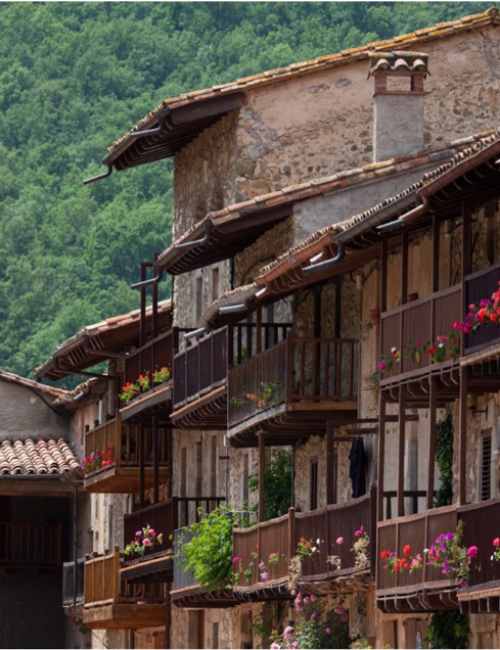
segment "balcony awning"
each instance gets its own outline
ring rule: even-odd
[[[140,310],[136,310],[129,313],[114,317],[86,327],[62,343],[51,357],[35,370],[38,377],[43,377],[54,380],[62,379],[72,372],[82,371],[101,362],[105,361],[139,343],[140,325]],[[171,324],[171,303],[169,299],[158,303],[158,330],[169,328]],[[146,335],[151,335],[152,317],[152,306],[146,309]]]

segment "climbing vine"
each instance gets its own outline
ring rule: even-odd
[[[437,423],[436,432],[436,445],[435,454],[436,460],[440,474],[441,484],[435,495],[434,506],[439,507],[452,504],[453,500],[453,446],[454,430],[451,417],[447,416],[446,418]]]
[[[469,617],[455,610],[445,611],[437,612],[432,615],[427,634],[427,639],[431,648],[435,649],[445,649],[454,648],[458,650],[468,648],[469,638]]]

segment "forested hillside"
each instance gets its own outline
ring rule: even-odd
[[[481,11],[495,4],[482,2],[418,3],[347,3],[341,2],[235,3],[16,3],[0,3],[0,367],[27,375],[55,349],[56,345],[84,325],[138,306],[138,295],[127,286],[138,276],[138,264],[166,246],[170,240],[172,206],[172,163],[160,162],[115,175],[105,181],[84,188],[82,179],[100,172],[105,148],[164,98],[290,63],[345,49]]]

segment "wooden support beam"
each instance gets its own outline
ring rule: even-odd
[[[437,382],[436,377],[430,377],[430,383],[429,406],[429,439],[428,474],[426,505],[427,509],[433,508],[434,502],[434,478],[435,456],[436,434],[436,417],[437,395]]]
[[[258,443],[259,463],[258,472],[259,476],[258,493],[259,498],[258,509],[259,522],[265,521],[265,435],[263,431],[258,434]]]
[[[465,279],[469,272],[470,268],[470,212],[469,207],[464,201],[462,204],[462,239],[461,262],[461,286],[462,308],[462,316],[467,313],[468,300],[467,296]],[[461,344],[461,353],[463,357],[465,346],[465,339],[466,335],[462,331]]]
[[[400,517],[404,516],[405,512],[404,505],[404,495],[405,475],[404,470],[405,448],[405,430],[406,426],[405,413],[405,398],[402,390],[400,391],[399,402],[399,434],[398,457],[397,497],[397,516]]]
[[[407,301],[408,289],[408,231],[404,230],[401,236],[401,246],[402,250],[401,261],[401,305],[405,305]]]
[[[335,428],[333,425],[329,424],[327,428],[327,458],[326,479],[327,483],[326,487],[327,501],[327,505],[331,505],[336,503],[336,471],[335,438]]]
[[[432,291],[435,292],[439,291],[439,262],[440,240],[440,222],[436,214],[433,215],[432,234]]]
[[[139,505],[141,509],[145,507],[145,442],[145,438],[144,425],[139,423],[139,429],[138,433],[139,437]]]
[[[385,446],[386,405],[386,402],[381,398],[382,391],[380,391],[379,402],[379,423],[378,428],[379,432],[378,436],[377,483],[377,521],[381,522],[384,518],[383,507],[384,485]]]
[[[381,314],[387,310],[387,248],[388,250],[387,240],[383,239],[381,246],[381,251],[380,274],[380,308]]]
[[[262,306],[263,305],[259,304],[256,309],[256,354],[260,354],[262,351]]]
[[[467,452],[467,375],[466,368],[462,366],[460,369],[460,385],[459,408],[459,504],[463,506],[466,502],[466,482]]]
[[[152,420],[153,464],[153,482],[154,502],[155,504],[159,502],[159,439],[158,420],[156,416],[152,416]]]

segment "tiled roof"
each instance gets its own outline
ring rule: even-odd
[[[108,148],[109,154],[130,138],[130,134],[140,129],[165,108],[174,108],[199,102],[226,94],[259,87],[298,76],[331,68],[368,58],[371,53],[379,51],[392,50],[396,48],[403,49],[449,36],[494,24],[499,24],[499,11],[495,8],[491,8],[484,12],[464,17],[454,21],[439,23],[431,27],[418,30],[414,32],[382,41],[376,41],[360,47],[344,50],[338,53],[319,57],[312,60],[293,64],[236,80],[236,81],[192,92],[182,94],[164,101],[135,125],[123,136]]]
[[[425,193],[427,187],[446,172],[500,140],[500,129],[491,132],[479,134],[462,140],[457,152],[450,159],[431,171],[423,175],[421,180],[412,184],[397,194],[356,215],[342,222],[333,224],[317,231],[303,241],[297,244],[281,255],[274,261],[261,269],[255,280],[257,284],[264,285],[278,273],[280,265],[286,270],[310,258],[321,250],[322,246],[333,243],[334,239],[343,233],[347,235],[353,227],[368,221],[374,215],[378,213],[383,209],[400,203],[403,198],[416,192]],[[314,244],[319,245],[313,249]]]
[[[130,331],[133,339],[139,333],[140,308],[128,313],[106,319],[95,324],[87,326],[60,344],[52,356],[40,366],[36,368],[37,375],[42,376],[51,365],[55,358],[70,354],[74,351],[78,353],[79,361],[85,354],[83,349],[76,350],[83,347],[84,341],[89,338],[92,348],[98,351],[112,346],[110,340],[114,339],[118,342],[117,335]],[[171,300],[165,300],[158,303],[158,316],[166,316],[171,310]],[[152,307],[148,306],[146,310],[147,319],[151,320],[152,312]],[[98,362],[97,357],[94,357],[94,363]]]
[[[79,469],[79,464],[68,444],[63,438],[55,439],[51,437],[45,438],[40,437],[21,439],[16,437],[11,440],[6,438],[0,441],[0,475],[54,474],[61,474],[67,471]]]
[[[178,244],[194,239],[198,239],[208,226],[216,227],[220,224],[227,224],[229,220],[243,218],[255,213],[273,209],[335,191],[354,185],[403,172],[426,165],[436,164],[444,160],[448,161],[463,149],[467,149],[476,142],[481,143],[492,131],[488,131],[450,142],[441,146],[375,163],[370,163],[360,167],[343,171],[333,175],[286,187],[280,190],[253,198],[241,203],[230,205],[221,210],[208,213],[203,219],[197,222],[172,243],[170,247],[161,253],[158,259],[158,265],[167,265]],[[187,249],[185,254],[192,257],[194,249]]]
[[[198,323],[199,327],[217,317],[220,308],[222,307],[241,303],[254,297],[259,288],[256,284],[252,283],[253,284],[244,285],[228,291],[220,295],[205,312]]]
[[[0,369],[0,381],[4,380],[10,383],[21,385],[41,393],[49,394],[54,397],[58,398],[67,396],[68,392],[67,390],[44,385],[38,382]]]

